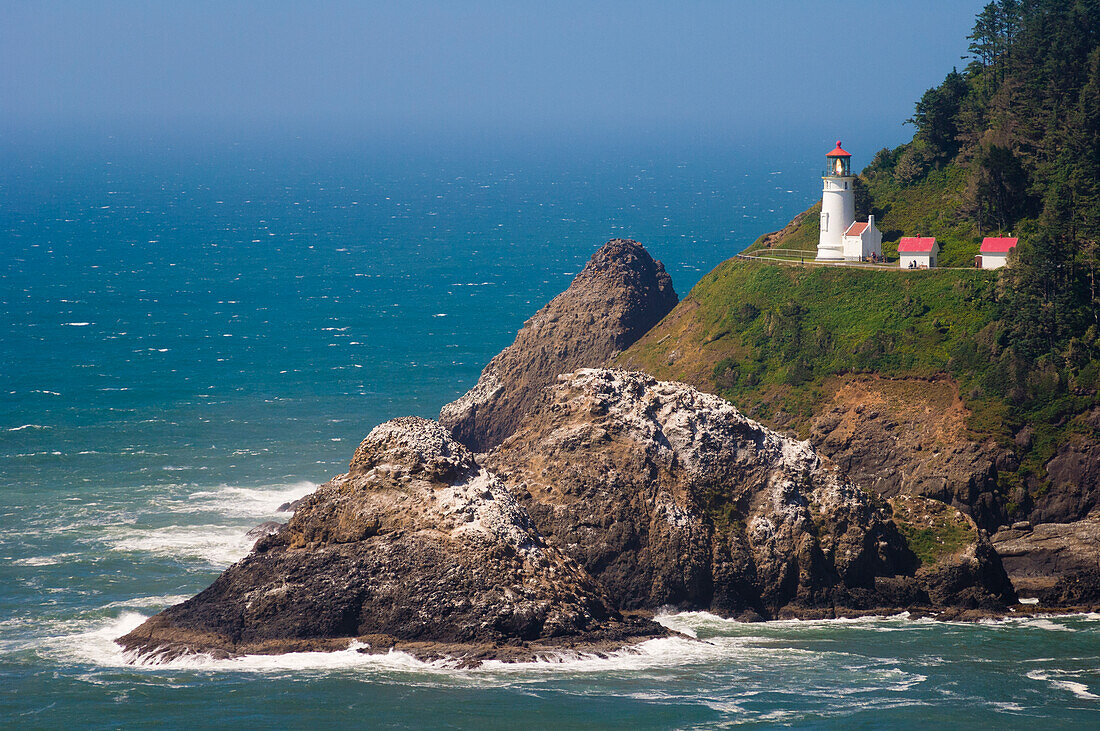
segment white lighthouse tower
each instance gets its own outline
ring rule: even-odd
[[[823,177],[823,188],[819,243],[816,259],[820,261],[843,261],[845,257],[842,237],[855,220],[854,199],[854,177],[851,173],[850,164],[851,155],[841,148],[841,143],[838,139],[836,148],[827,154],[827,168]]]

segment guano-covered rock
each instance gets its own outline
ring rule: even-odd
[[[396,647],[422,657],[453,656],[474,664],[482,658],[529,659],[540,653],[567,647],[616,647],[667,631],[647,620],[624,620],[608,599],[605,591],[579,565],[543,541],[526,513],[505,488],[436,422],[406,417],[377,426],[356,451],[348,472],[335,478],[302,500],[288,524],[259,540],[251,554],[233,566],[196,597],[159,613],[118,642],[141,655],[170,657],[193,651],[221,655],[343,649],[355,638],[372,652]]]

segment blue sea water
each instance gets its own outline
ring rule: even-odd
[[[153,725],[269,726],[514,726],[721,727],[734,725],[849,726],[1080,726],[1100,719],[1100,615],[956,625],[896,618],[742,625],[699,613],[669,613],[662,621],[699,639],[656,640],[619,655],[470,670],[352,652],[132,665],[112,641],[163,607],[194,594],[250,549],[246,530],[344,468],[360,438],[382,420],[408,414],[435,417],[440,406],[465,391],[530,314],[565,287],[595,249],[610,237],[635,237],[665,263],[681,296],[708,270],[813,202],[818,186],[818,149],[690,148],[675,150],[388,148],[295,141],[275,146],[101,139],[93,143],[0,147],[0,689],[0,725],[18,727]]]

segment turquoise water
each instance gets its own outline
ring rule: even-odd
[[[18,726],[153,724],[242,726],[369,725],[712,727],[740,724],[841,725],[1081,725],[1100,709],[1100,616],[961,625],[893,620],[741,625],[698,614],[669,614],[663,621],[700,639],[651,641],[634,653],[469,671],[353,652],[214,662],[200,659],[152,667],[129,665],[111,641],[157,610],[197,592],[250,548],[245,531],[344,468],[359,440],[378,422],[407,413],[435,417],[440,406],[464,391],[531,313],[565,287],[595,249],[612,235],[638,238],[668,267],[681,297],[710,268],[805,207],[817,193],[818,150],[689,150],[673,152],[565,150],[399,151],[292,143],[271,149],[223,143],[132,143],[106,140],[70,148],[0,148],[0,280],[0,353],[0,724]]]

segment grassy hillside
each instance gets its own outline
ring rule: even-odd
[[[628,351],[627,356],[661,377],[686,378],[721,393],[732,401],[765,417],[780,410],[791,417],[808,417],[822,395],[820,385],[827,376],[859,372],[926,377],[972,365],[974,340],[991,337],[985,330],[996,316],[995,273],[979,271],[906,271],[803,267],[730,259],[703,278],[668,319]],[[979,389],[972,392],[975,431],[1005,436],[1000,405],[983,397]]]
[[[1005,300],[1003,273],[971,269],[918,271],[808,267],[733,258],[706,275],[670,315],[618,359],[621,366],[646,370],[660,378],[685,381],[724,396],[744,411],[772,425],[784,427],[806,436],[811,420],[836,389],[838,376],[867,373],[890,378],[926,379],[945,375],[954,380],[968,412],[967,429],[974,440],[992,438],[1006,445],[1025,424],[1035,433],[1031,444],[1020,450],[1021,469],[1004,475],[1006,491],[1034,476],[1040,483],[1045,477],[1044,465],[1072,433],[1089,431],[1082,414],[1100,403],[1095,386],[1099,369],[1095,360],[1073,373],[1059,368],[1051,360],[1024,361],[1014,351],[1003,321]],[[917,380],[913,398],[921,398]]]

